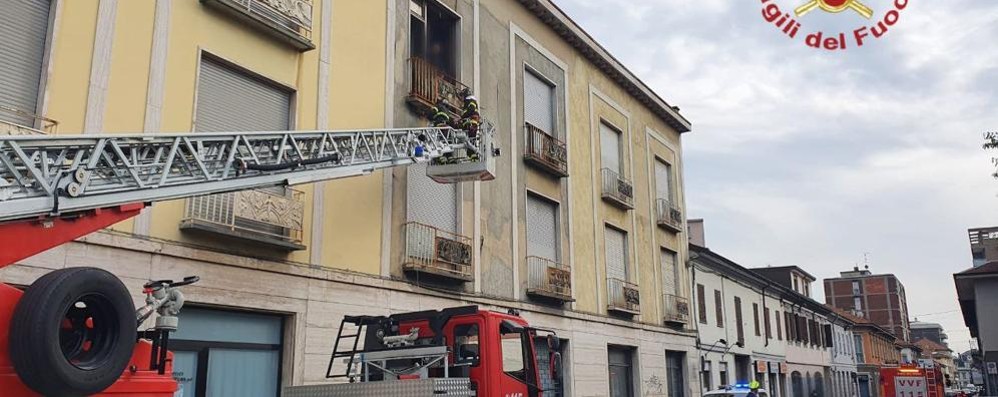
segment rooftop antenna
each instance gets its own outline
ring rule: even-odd
[[[864,252],[863,255],[863,261],[865,270],[869,270],[869,257],[870,253],[868,252]]]

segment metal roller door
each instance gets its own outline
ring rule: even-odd
[[[600,135],[601,139],[600,143],[601,149],[601,167],[609,169],[620,175],[621,173],[620,133],[604,123],[600,123]]]
[[[4,2],[0,14],[0,76],[0,106],[16,109],[29,114],[36,114],[41,80],[46,38],[48,30],[51,2],[47,0],[20,0]],[[33,117],[0,110],[0,119],[28,126],[35,125]]]
[[[607,275],[607,279],[617,279],[629,281],[628,277],[627,260],[626,256],[627,250],[627,239],[625,233],[608,226],[605,229],[605,255]]]
[[[558,230],[558,204],[539,197],[528,195],[527,200],[527,256],[535,256],[560,263],[559,235]]]
[[[196,130],[204,132],[219,131],[279,131],[288,130],[291,125],[291,102],[292,92],[287,89],[265,81],[228,65],[211,57],[202,57],[197,94]]]
[[[524,116],[526,121],[532,125],[539,128],[553,136],[557,136],[555,129],[554,88],[529,70],[524,72]]]
[[[416,222],[428,225],[447,232],[457,233],[457,188],[460,184],[440,184],[426,176],[426,163],[408,167],[407,212],[407,221]]]

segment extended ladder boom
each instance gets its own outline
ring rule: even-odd
[[[455,153],[477,153],[490,157],[490,147],[481,145],[482,140],[469,139],[464,131],[450,128],[414,128],[410,129],[379,129],[356,131],[299,131],[108,135],[0,136],[0,221],[37,218],[140,202],[150,202],[274,185],[294,185],[366,174],[379,169],[416,163]],[[481,132],[491,137],[492,129],[490,125]]]

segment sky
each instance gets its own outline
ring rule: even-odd
[[[911,316],[944,325],[953,351],[967,351],[970,335],[960,314],[952,274],[971,267],[967,228],[998,225],[998,180],[992,178],[991,154],[981,149],[985,131],[998,131],[998,4],[993,0],[910,0],[886,34],[859,47],[848,37],[846,50],[829,51],[805,46],[805,35],[818,31],[836,35],[879,22],[894,5],[894,0],[862,0],[876,13],[871,21],[850,10],[835,15],[818,10],[799,18],[802,27],[794,40],[763,18],[763,0],[554,0],[567,13],[624,64],[693,123],[693,131],[683,135],[684,172],[688,218],[705,218],[706,242],[711,249],[746,267],[799,265],[820,279],[837,276],[840,271],[867,264],[874,273],[894,273],[905,284]],[[789,12],[808,0],[766,0]],[[824,301],[819,283],[817,299]]]

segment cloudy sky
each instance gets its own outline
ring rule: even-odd
[[[805,47],[804,35],[814,31],[845,32],[874,23],[849,10],[838,15],[816,11],[801,18],[802,30],[793,41],[762,18],[762,0],[556,0],[557,4],[670,103],[681,107],[684,115],[694,123],[694,131],[684,136],[685,177],[690,218],[705,217],[708,247],[748,267],[797,264],[821,279],[864,262],[864,253],[873,272],[897,274],[907,288],[910,312],[921,320],[943,323],[954,351],[968,348],[969,334],[960,316],[951,274],[971,266],[967,228],[998,225],[998,182],[990,177],[990,154],[980,149],[984,131],[998,131],[998,4],[993,0],[912,0],[885,37],[835,52]],[[892,0],[863,0],[876,11],[875,21],[894,5]],[[806,0],[771,0],[788,12]]]

